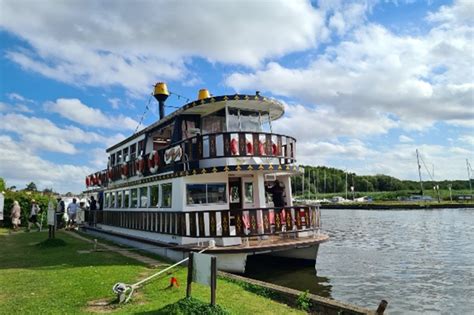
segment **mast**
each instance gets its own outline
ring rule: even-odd
[[[347,201],[348,195],[348,175],[347,170],[346,168],[345,177],[345,198]]]
[[[416,149],[417,162],[418,166],[419,180],[420,182],[421,194],[423,197],[424,193],[422,180],[421,171],[421,166],[420,162],[418,149]]]
[[[471,175],[471,169],[472,169],[470,164],[467,158],[466,161],[467,170],[469,185],[470,193],[472,196],[472,192]]]

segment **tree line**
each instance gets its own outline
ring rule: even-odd
[[[303,165],[306,174],[293,177],[292,182],[292,189],[294,194],[302,194],[303,184],[304,177],[304,187],[305,193],[342,193],[346,191],[346,177],[347,179],[347,190],[351,192],[351,186],[354,187],[354,191],[363,192],[402,191],[401,190],[413,191],[413,193],[421,193],[420,181],[407,180],[403,180],[390,176],[381,174],[373,175],[358,175],[355,173],[349,173],[339,169],[322,166],[313,166]],[[470,184],[468,180],[464,180],[423,181],[423,190],[432,190],[436,185],[440,189],[465,190],[470,189]]]

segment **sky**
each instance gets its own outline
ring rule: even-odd
[[[467,179],[466,158],[474,165],[474,32],[474,1],[350,1],[322,0],[318,1],[256,0],[161,1],[91,0],[48,1],[0,0],[0,177],[20,189],[33,180],[40,189],[51,188],[59,192],[82,192],[86,175],[106,168],[107,157],[105,149],[158,119],[157,103],[150,97],[154,83],[164,81],[172,93],[167,102],[166,114],[197,98],[198,89],[207,88],[214,95],[256,92],[281,100],[285,106],[285,116],[273,124],[274,131],[296,137],[298,163],[334,167],[364,175],[385,174],[404,179],[417,179],[416,148],[424,161],[422,176],[426,179]]]

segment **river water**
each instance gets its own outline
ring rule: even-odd
[[[430,210],[322,210],[323,231],[331,236],[330,240],[320,245],[316,267],[286,261],[257,257],[249,259],[246,276],[301,290],[307,290],[316,294],[374,309],[383,298],[389,302],[387,310],[390,314],[474,314],[474,209],[437,209]]]

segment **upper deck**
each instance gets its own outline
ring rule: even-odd
[[[296,140],[289,136],[273,133],[272,122],[284,114],[284,105],[276,100],[257,95],[238,94],[201,98],[186,105],[108,149],[109,157],[108,166],[106,170],[91,175],[86,178],[86,186],[111,186],[120,185],[135,179],[171,174],[178,176],[208,172],[215,172],[239,169],[247,170],[278,169],[293,170],[296,159]]]

